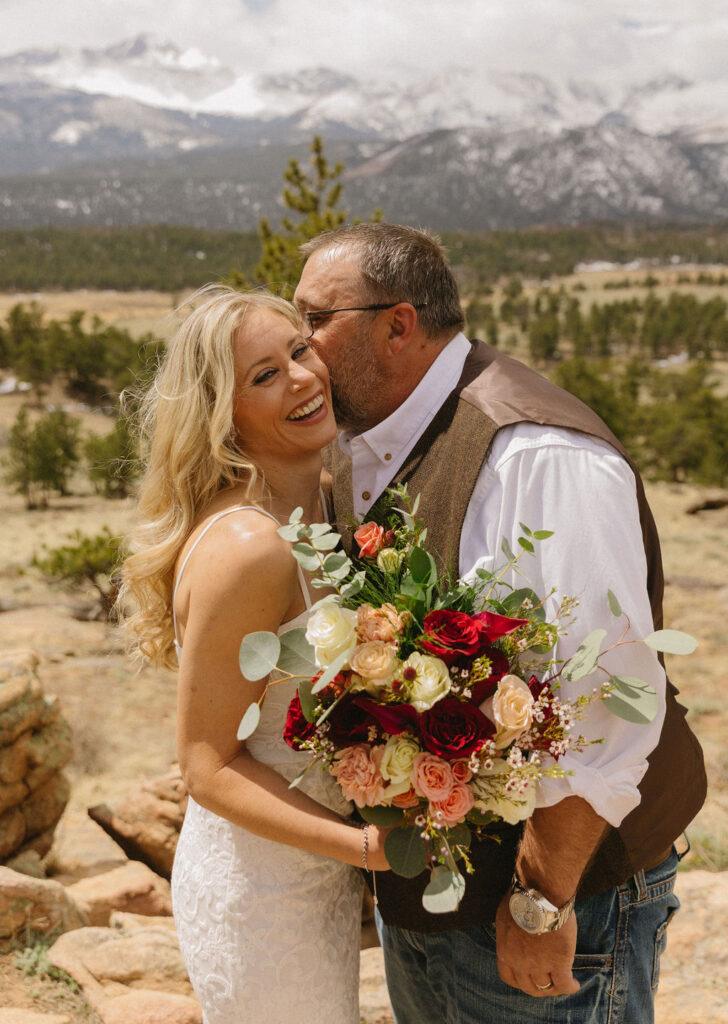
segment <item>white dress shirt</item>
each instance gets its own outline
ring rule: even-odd
[[[515,587],[530,586],[541,597],[557,587],[557,594],[545,602],[547,617],[551,620],[563,596],[578,598],[575,622],[557,644],[556,657],[566,660],[591,630],[602,627],[608,631],[602,649],[620,639],[626,620],[613,618],[607,602],[607,589],[611,589],[630,618],[629,641],[654,630],[646,587],[647,574],[633,473],[626,462],[607,444],[575,431],[522,422],[499,430],[480,473],[463,522],[459,558],[460,577],[467,578],[478,568],[492,569],[504,565],[501,544],[504,537],[517,552],[521,521],[532,530],[553,530],[554,537],[536,544],[536,555],[523,555],[518,566],[527,579],[514,575],[505,578]],[[632,725],[613,715],[600,703],[589,707],[585,718],[574,725],[575,734],[601,741],[560,759],[559,765],[571,773],[560,779],[545,779],[540,783],[536,806],[551,806],[570,794],[583,797],[603,819],[616,826],[639,802],[638,785],[647,768],[647,756],[657,745],[664,717],[665,676],[655,654],[643,644],[625,644],[602,659],[611,672],[641,678],[654,687],[660,698],[659,712],[649,725]],[[460,377],[470,344],[460,333],[443,350],[411,395],[385,420],[361,435],[340,434],[339,445],[351,458],[355,517],[361,520],[392,479]],[[561,694],[571,698],[600,684],[607,676],[599,671],[575,683],[562,683]]]

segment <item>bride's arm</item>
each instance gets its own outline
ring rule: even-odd
[[[260,836],[358,866],[362,864],[362,833],[288,783],[280,774],[253,758],[236,738],[238,724],[249,704],[260,697],[265,681],[251,682],[242,677],[238,665],[238,651],[243,635],[259,630],[275,631],[289,615],[298,595],[298,576],[289,545],[277,536],[274,523],[240,514],[222,521],[195,551],[185,571],[180,617],[184,628],[178,703],[178,755],[186,788],[198,804]],[[384,832],[370,826],[368,865],[382,871],[388,867],[383,850]]]

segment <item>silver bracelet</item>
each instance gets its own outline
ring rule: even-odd
[[[368,834],[369,824],[364,824],[362,831],[362,866],[364,870],[369,870],[368,861],[369,835]]]

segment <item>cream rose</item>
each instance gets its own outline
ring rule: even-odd
[[[395,548],[382,548],[377,555],[377,566],[383,571],[392,574],[397,572],[404,559],[404,552],[397,551]]]
[[[517,676],[508,674],[499,681],[497,690],[492,699],[492,718],[498,730],[494,740],[497,749],[503,749],[524,732],[529,729],[532,723],[532,713],[534,699],[526,683]]]
[[[495,759],[491,769],[480,768],[470,785],[474,798],[474,806],[484,812],[491,812],[510,824],[515,824],[530,817],[535,807],[536,794],[534,785],[529,786],[525,793],[509,793],[505,791],[506,774],[510,769],[505,759]]]
[[[414,740],[407,737],[397,736],[392,736],[387,742],[383,750],[380,765],[380,771],[383,777],[389,784],[385,790],[385,801],[400,796],[409,792],[411,788],[411,775],[415,759],[420,752],[419,744]]]
[[[406,682],[406,690],[411,704],[421,713],[430,708],[451,690],[451,679],[447,665],[439,658],[417,652],[413,652],[403,665],[403,670],[402,674]]]
[[[354,649],[357,643],[356,628],[357,617],[355,612],[344,608],[333,601],[326,601],[313,612],[306,627],[306,639],[315,649],[315,659],[318,667],[325,669],[339,656]]]

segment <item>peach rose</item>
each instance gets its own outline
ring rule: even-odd
[[[447,797],[455,784],[455,780],[450,766],[447,762],[433,754],[423,752],[414,759],[411,780],[417,794],[422,796],[431,801],[441,801]]]
[[[401,809],[407,809],[415,807],[419,804],[419,799],[413,787],[410,786],[409,790],[392,798],[392,805]]]
[[[467,760],[455,760],[450,762],[451,769],[456,782],[461,783],[468,783],[473,777],[473,772],[471,769]]]
[[[375,557],[383,545],[384,529],[373,521],[361,525],[354,533],[354,539],[360,548],[359,557]]]
[[[394,642],[398,633],[404,628],[404,622],[393,605],[386,603],[377,609],[370,605],[361,605],[357,610],[357,634],[361,641],[372,641],[377,640],[386,643]]]
[[[399,663],[395,656],[393,647],[376,639],[358,645],[349,657],[349,664],[352,671],[367,680],[383,680],[391,678]]]
[[[473,795],[469,787],[462,783],[457,782],[444,800],[430,801],[429,807],[431,816],[436,822],[449,827],[461,822],[472,808],[474,803]]]
[[[337,779],[345,799],[351,800],[359,807],[376,805],[381,802],[384,790],[384,781],[377,765],[380,756],[376,750],[371,751],[367,744],[357,744],[346,748],[336,755],[336,761],[330,769],[331,774]]]

